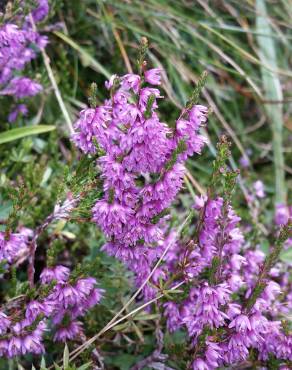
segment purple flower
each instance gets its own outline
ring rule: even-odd
[[[264,198],[265,196],[264,185],[262,181],[260,180],[256,180],[258,181],[254,182],[253,186],[255,193],[258,198]]]
[[[232,292],[236,292],[241,288],[244,286],[245,286],[245,282],[240,274],[234,273],[232,273],[230,277],[228,279],[228,284]]]
[[[182,140],[187,144],[187,150],[183,154],[179,155],[182,160],[186,160],[187,156],[191,156],[195,153],[200,154],[203,147],[207,142],[207,138],[197,133],[198,128],[193,126],[196,125],[201,121],[196,121],[195,125],[191,120],[181,119],[176,122],[176,134],[175,138],[177,143]]]
[[[160,92],[158,89],[154,88],[145,87],[140,90],[139,104],[139,108],[140,108],[142,112],[145,112],[150,96],[154,96],[155,98],[154,103],[153,101],[152,108],[153,110],[159,107],[156,101],[156,98],[162,98],[162,96],[160,96]]]
[[[229,319],[232,319],[239,315],[241,312],[241,306],[239,304],[235,303],[229,303],[228,306],[227,313],[227,317],[228,315]]]
[[[219,367],[219,364],[222,358],[221,354],[222,350],[219,345],[209,340],[207,342],[206,340],[207,349],[205,353],[206,359],[207,364],[213,369],[214,368],[215,369]]]
[[[280,359],[286,359],[290,361],[292,360],[292,335],[287,335],[281,334],[278,338],[278,340],[276,344],[275,353],[276,351],[276,357]]]
[[[45,300],[43,303],[36,300],[32,300],[27,304],[25,313],[25,317],[28,321],[29,323],[33,323],[39,315],[44,315],[47,317],[49,317],[53,310],[53,306],[49,302]]]
[[[88,296],[92,291],[97,283],[95,278],[89,277],[87,278],[79,279],[76,284],[75,287],[81,295]]]
[[[70,321],[70,323],[66,326],[60,326],[57,330],[54,336],[54,341],[63,342],[74,339],[79,336],[83,333],[82,324],[78,321]]]
[[[8,354],[8,340],[2,339],[0,341],[0,357],[7,356]]]
[[[158,172],[161,168],[162,164],[165,162],[170,150],[169,145],[169,141],[167,137],[169,130],[167,126],[159,121],[158,117],[154,116],[144,121],[137,121],[128,132],[126,139],[122,138],[120,146],[123,150],[131,152],[125,157],[123,164],[129,172],[140,172],[144,173],[149,172]],[[153,151],[153,147],[155,147],[155,151]]]
[[[190,121],[194,124],[194,128],[197,129],[203,124],[206,123],[207,119],[208,108],[202,105],[195,105],[189,112],[189,117]]]
[[[219,308],[229,302],[231,291],[227,288],[226,284],[221,284],[215,287],[210,287],[206,282],[202,287],[194,289],[192,293],[192,298],[188,304],[184,309],[183,316],[184,316],[183,320],[186,325],[191,336],[197,337],[201,332],[204,326],[207,325],[213,328],[217,328],[225,324],[225,320],[229,317]]]
[[[207,261],[206,260],[197,249],[191,251],[188,255],[188,261],[185,265],[184,273],[184,277],[186,281],[192,280],[193,278],[198,276],[208,265]],[[184,262],[185,256],[183,255],[182,254],[180,263],[183,264]]]
[[[192,365],[192,369],[195,370],[212,370],[204,360],[200,358],[198,358],[194,361],[193,361]]]
[[[81,278],[73,285],[61,280],[52,290],[48,296],[44,300],[42,305],[38,304],[33,304],[28,313],[29,317],[35,315],[38,310],[42,310],[47,317],[52,316],[52,320],[55,325],[60,324],[64,317],[68,315],[73,319],[77,318],[78,316],[82,316],[92,307],[99,303],[102,297],[104,290],[95,287],[97,283],[95,278],[89,277],[86,278]],[[44,281],[51,281],[52,275],[52,271],[49,271],[49,274],[45,276],[46,280]],[[67,272],[61,270],[61,276],[68,279]],[[61,266],[57,266],[56,269]],[[62,275],[65,272],[65,276]],[[54,272],[52,276],[55,276]]]
[[[122,80],[121,87],[126,90],[130,90],[131,89],[136,93],[139,91],[140,87],[140,83],[141,79],[139,75],[132,74],[128,74],[124,76],[123,76]]]
[[[0,95],[13,95],[18,98],[21,98],[33,96],[37,94],[42,90],[42,86],[38,83],[26,77],[14,77],[5,88],[0,91]]]
[[[32,16],[35,22],[39,22],[41,21],[48,15],[49,11],[49,7],[48,0],[38,0],[38,4],[37,8],[32,11]]]
[[[193,206],[193,208],[199,210],[203,208],[207,200],[207,197],[202,195],[198,196],[196,194],[195,198],[195,202]]]
[[[246,168],[248,168],[250,165],[250,160],[248,156],[247,155],[243,155],[239,160],[239,162],[241,166],[241,167]]]
[[[14,334],[18,335],[22,335],[21,334],[26,331],[24,330],[32,323],[26,318],[23,319],[13,324],[13,326],[11,326],[11,330]]]
[[[173,302],[168,302],[164,304],[165,311],[164,312],[167,318],[167,329],[171,332],[173,332],[177,330],[181,325],[181,316],[177,304]]]
[[[54,288],[51,294],[49,295],[48,299],[53,302],[57,305],[66,309],[72,306],[78,305],[78,304],[82,298],[83,297],[81,292],[79,292],[76,288],[71,285],[67,283],[58,283]]]
[[[8,345],[7,352],[8,357],[13,357],[22,354],[26,353],[25,352],[24,348],[22,346],[22,339],[19,337],[13,337],[8,341]]]
[[[45,351],[43,344],[40,341],[39,337],[33,332],[32,333],[25,336],[21,338],[21,343],[22,347],[21,350],[21,354],[30,353],[35,354],[39,354],[37,355],[44,353]]]
[[[23,115],[26,116],[28,112],[27,107],[25,104],[20,104],[16,106],[16,108],[12,111],[11,111],[8,117],[8,121],[11,123],[15,122],[19,115]]]
[[[80,112],[80,116],[79,120],[75,123],[74,128],[77,132],[73,134],[71,138],[74,143],[82,150],[86,153],[93,153],[97,150],[92,140],[94,136],[93,129],[93,120],[95,116],[95,109],[88,108]]]
[[[162,70],[159,68],[155,68],[145,71],[144,75],[145,77],[145,81],[153,85],[160,85],[161,83],[161,74]]]
[[[46,328],[44,321],[42,321],[37,325],[36,329],[30,332],[24,332],[19,335],[12,336],[7,342],[1,343],[3,347],[3,354],[9,357],[12,357],[26,354],[27,353],[39,354],[44,353],[44,347],[42,343],[42,339],[44,332]],[[1,348],[0,351],[1,354]]]
[[[234,253],[231,257],[230,261],[230,265],[231,265],[233,271],[236,271],[240,270],[241,266],[245,264],[246,264],[246,258],[238,254]]]
[[[223,345],[222,344],[223,353],[224,353],[223,357],[225,362],[229,364],[231,364],[246,360],[247,359],[249,354],[248,347],[246,341],[246,336],[245,334],[237,333],[238,334],[233,334],[230,338],[228,343]]]
[[[235,328],[237,332],[246,332],[247,330],[251,330],[251,325],[249,319],[246,315],[241,314],[234,319],[233,320],[229,325],[229,328]]]
[[[275,300],[277,296],[281,293],[281,288],[278,283],[274,282],[275,281],[270,281],[265,288],[262,294],[262,298],[268,302],[271,302]]]
[[[108,236],[114,236],[119,237],[122,233],[124,227],[130,220],[131,215],[133,211],[128,207],[123,206],[116,202],[111,204],[104,200],[99,200],[96,204],[93,209],[93,219],[102,229],[104,233]]]
[[[115,74],[111,76],[109,81],[106,81],[105,83],[105,87],[109,90],[112,88],[114,80],[117,78],[117,75]]]
[[[1,335],[5,334],[7,330],[10,326],[10,320],[8,316],[7,315],[0,311],[0,335]]]
[[[0,27],[0,44],[1,48],[0,65],[0,84],[7,83],[12,78],[14,70],[22,70],[26,64],[36,57],[36,53],[30,46],[31,43],[36,43],[38,36],[39,35],[31,30],[24,30],[20,29],[14,24],[7,23]]]
[[[24,233],[11,233],[8,235],[5,234],[5,232],[0,232],[0,261],[5,260],[10,263],[12,263],[14,259],[24,251],[26,251],[28,247],[28,235]]]
[[[185,169],[183,165],[179,164],[175,164],[172,169],[166,172],[162,178],[153,185],[149,185],[144,187],[140,193],[143,200],[144,206],[140,211],[147,210],[149,216],[151,217],[160,212],[171,205],[182,186]]]
[[[50,268],[44,268],[40,276],[41,283],[43,284],[47,284],[55,280],[58,282],[63,283],[61,282],[66,282],[69,276],[70,270],[66,267],[65,267],[61,265]]]
[[[283,225],[287,224],[290,216],[289,208],[284,204],[278,204],[276,205],[275,216],[275,221],[277,225]]]
[[[205,212],[203,227],[201,231],[199,236],[202,256],[206,259],[206,261],[210,262],[217,251],[216,242],[219,231],[219,227],[218,222],[220,214],[221,216],[221,211],[223,203],[223,199],[219,198],[217,199],[208,201],[206,205]]]
[[[92,289],[90,293],[89,293],[84,301],[83,305],[85,309],[86,310],[90,308],[95,306],[96,304],[100,303],[101,298],[103,297],[104,291],[103,289],[95,288],[93,289]]]

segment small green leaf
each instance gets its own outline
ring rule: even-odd
[[[63,364],[64,370],[68,369],[69,365],[69,350],[67,344],[65,344],[63,356]]]
[[[40,370],[46,370],[47,369],[45,359],[46,358],[42,357],[40,366]]]
[[[67,230],[63,231],[62,230],[61,234],[66,237],[66,238],[70,240],[74,240],[76,239],[76,235],[73,233],[69,231],[65,231]]]
[[[263,240],[261,244],[261,250],[266,254],[264,255],[268,255],[270,246],[270,244],[268,240]]]
[[[12,202],[10,201],[2,201],[2,199],[0,196],[0,221],[3,221],[7,219],[11,211],[12,207]]]
[[[178,294],[182,293],[182,290],[176,289],[173,289],[165,291],[165,293],[170,294]]]
[[[127,322],[117,325],[114,327],[113,328],[114,331],[121,331],[127,328],[130,324],[129,322]]]
[[[132,325],[136,334],[141,342],[144,343],[145,340],[144,339],[142,331],[141,331],[137,325],[133,322],[132,321]]]
[[[86,363],[82,365],[80,367],[79,366],[77,370],[85,370],[89,368],[92,364],[92,362],[87,362],[89,363]]]
[[[160,317],[160,315],[158,314],[140,314],[142,315],[138,315],[135,317],[134,318],[135,321],[141,321],[154,320]]]
[[[0,144],[1,144],[13,141],[27,136],[41,134],[41,133],[45,133],[51,131],[55,129],[55,126],[51,125],[39,125],[35,126],[30,126],[12,129],[4,132],[0,133]]]
[[[292,262],[292,248],[289,248],[289,249],[282,252],[279,257],[281,261],[286,262]]]

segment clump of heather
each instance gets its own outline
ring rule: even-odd
[[[273,356],[283,364],[288,364],[292,357],[291,335],[285,331],[285,325],[279,320],[283,313],[291,309],[291,295],[292,287],[287,278],[284,266],[277,266],[279,283],[275,281],[272,270],[273,264],[257,247],[252,247],[245,242],[239,227],[240,218],[236,216],[230,205],[226,205],[223,198],[207,199],[202,203],[201,198],[194,206],[202,212],[202,226],[196,242],[189,243],[185,248],[181,245],[177,252],[177,264],[172,263],[173,273],[190,285],[188,297],[180,302],[168,302],[164,304],[165,313],[167,317],[167,327],[171,332],[185,327],[191,340],[191,347],[193,355],[192,369],[215,369],[224,366],[234,366],[249,362],[251,353],[257,353],[258,360],[264,362]],[[279,299],[281,292],[284,296]],[[267,266],[272,267],[269,272]],[[276,252],[272,251],[271,256]]]
[[[274,358],[278,365],[287,366],[292,362],[292,337],[284,318],[291,310],[291,297],[292,287],[290,279],[291,269],[284,264],[277,261],[280,251],[285,248],[285,243],[291,232],[287,217],[282,224],[287,224],[278,235],[267,258],[257,245],[252,245],[245,241],[240,225],[240,219],[231,206],[231,194],[235,184],[234,180],[236,175],[223,166],[220,154],[228,153],[227,143],[223,140],[218,148],[219,155],[214,165],[214,171],[216,175],[216,168],[220,170],[219,178],[223,175],[224,180],[222,196],[218,196],[218,184],[211,183],[207,196],[196,197],[194,207],[198,212],[198,221],[193,239],[187,243],[177,242],[175,253],[167,267],[167,271],[172,271],[172,285],[187,284],[187,297],[179,301],[170,301],[163,304],[164,312],[167,318],[167,327],[170,332],[185,328],[191,341],[190,347],[191,359],[187,360],[192,369],[214,369],[231,366],[240,366],[255,362],[264,366]]]
[[[207,139],[200,133],[200,127],[206,123],[208,109],[201,105],[197,105],[192,102],[182,111],[176,123],[175,129],[171,130],[166,123],[161,122],[157,111],[159,102],[163,97],[158,87],[161,82],[161,70],[155,69],[143,70],[142,75],[130,74],[120,77],[114,75],[106,84],[110,97],[103,105],[87,108],[80,113],[80,117],[75,125],[76,133],[71,138],[83,152],[94,154],[99,150],[103,152],[98,161],[103,179],[104,196],[95,205],[92,211],[93,219],[101,228],[109,241],[102,248],[110,255],[115,256],[122,261],[135,273],[137,286],[140,286],[150,272],[154,262],[158,259],[163,251],[164,231],[168,210],[182,186],[186,159],[196,153],[200,153]],[[146,285],[144,292],[145,298],[149,298],[155,294],[155,290]],[[153,278],[157,280],[160,274],[164,278],[164,271],[157,272]]]
[[[16,104],[9,115],[9,121],[12,122],[16,120],[18,116],[27,114],[27,108],[25,104],[19,102],[25,98],[32,97],[42,91],[42,86],[39,82],[23,74],[25,68],[32,60],[36,58],[39,51],[46,46],[48,42],[47,37],[39,34],[35,28],[35,23],[42,21],[47,15],[49,11],[49,6],[47,0],[43,1],[37,1],[37,7],[29,9],[29,15],[19,14],[0,25],[0,95],[5,96],[12,96]]]
[[[189,229],[188,240],[169,228],[169,208],[182,188],[187,158],[201,152],[206,140],[199,130],[207,121],[207,107],[197,104],[193,96],[182,111],[172,129],[159,119],[158,108],[159,102],[163,97],[158,87],[161,83],[161,71],[157,69],[146,69],[146,63],[141,63],[140,74],[115,75],[105,84],[109,92],[109,99],[99,106],[93,105],[83,110],[75,126],[74,143],[86,154],[99,155],[98,163],[103,181],[103,195],[92,208],[92,220],[100,227],[108,240],[102,249],[107,253],[123,262],[134,274],[137,288],[142,287],[143,298],[146,302],[163,292],[179,287],[183,288],[182,299],[168,295],[158,306],[166,321],[167,330],[171,332],[184,330],[188,335],[185,363],[187,368],[211,370],[224,367],[245,366],[256,363],[264,367],[272,360],[284,368],[292,362],[292,337],[282,318],[291,306],[291,285],[287,268],[276,261],[291,231],[288,221],[287,210],[279,207],[276,218],[278,224],[287,224],[278,234],[271,246],[270,254],[266,257],[257,244],[252,245],[246,241],[240,223],[241,219],[232,207],[232,197],[238,173],[230,170],[226,163],[229,157],[228,141],[224,137],[218,147],[218,155],[214,165],[213,175],[206,195],[197,196],[191,215],[191,220],[197,220],[195,227]],[[251,196],[260,199],[266,196],[262,181],[256,181]]]
[[[35,283],[35,255],[37,247],[38,238],[50,224],[58,220],[68,219],[70,213],[78,203],[79,199],[70,195],[62,204],[58,203],[54,208],[52,214],[47,217],[43,223],[34,230],[22,227],[18,231],[13,233],[10,227],[6,227],[6,231],[0,232],[0,263],[4,273],[0,278],[5,278],[13,268],[27,261],[28,265],[27,276],[30,287],[26,287],[23,294],[17,296],[3,303],[0,310],[0,357],[11,358],[28,354],[41,355],[46,352],[44,340],[50,335],[50,339],[54,342],[78,341],[82,338],[86,338],[83,327],[82,317],[86,315],[90,309],[99,304],[105,291],[98,287],[97,280],[87,272],[87,268],[78,266],[71,272],[69,267],[56,263],[57,252],[54,248],[48,249],[46,259],[46,267],[42,269],[37,283]]]
[[[82,325],[78,318],[84,316],[88,309],[99,303],[103,294],[103,290],[97,287],[96,279],[90,277],[78,278],[70,278],[70,271],[66,266],[57,265],[57,266],[45,268],[40,276],[41,284],[38,290],[31,293],[17,302],[17,306],[13,305],[13,309],[6,308],[5,312],[0,311],[1,322],[0,327],[0,355],[10,358],[27,354],[40,354],[45,353],[45,349],[43,341],[45,332],[49,331],[49,322],[53,327],[53,340],[63,342],[80,338],[80,336],[84,335]]]

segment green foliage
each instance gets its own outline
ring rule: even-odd
[[[138,60],[137,61],[137,65],[140,76],[141,75],[143,71],[143,68],[147,52],[149,47],[147,38],[146,37],[142,37],[140,41],[139,54]]]
[[[280,254],[283,250],[283,246],[286,241],[292,234],[292,227],[291,223],[284,226],[280,231],[279,235],[275,241],[273,248],[269,255],[266,258],[262,270],[261,270],[255,287],[248,300],[247,299],[246,307],[249,311],[255,303],[257,298],[258,298],[265,288],[267,284],[265,280],[270,270],[278,261]]]
[[[183,141],[185,140],[180,140],[176,147],[173,151],[169,160],[165,165],[165,171],[168,171],[173,167],[177,160],[178,155],[182,153],[186,150],[186,143]]]
[[[188,110],[192,108],[195,105],[199,103],[199,99],[202,93],[202,90],[206,84],[207,80],[208,73],[205,70],[200,77],[197,83],[197,85],[195,89],[191,95],[185,106],[185,109]]]
[[[97,84],[93,82],[90,87],[90,94],[88,100],[91,107],[92,108],[96,108],[97,104]]]

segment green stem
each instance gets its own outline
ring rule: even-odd
[[[278,259],[283,247],[283,245],[288,238],[292,236],[292,224],[288,224],[281,229],[279,236],[275,242],[275,246],[272,252],[267,256],[260,273],[257,282],[253,291],[246,303],[245,307],[248,312],[252,309],[257,299],[261,294],[265,288],[267,283],[266,284],[266,279],[271,268],[274,266]]]

